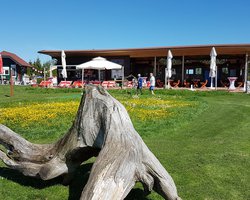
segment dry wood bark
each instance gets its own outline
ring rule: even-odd
[[[34,144],[29,142],[5,126],[0,124],[0,143],[7,149],[6,153],[0,150],[0,159],[9,167],[17,170],[28,176],[37,177],[46,180],[54,178],[61,175],[65,175],[66,179],[70,180],[71,176],[79,165],[91,157],[97,156],[96,160],[91,170],[90,176],[88,181],[82,192],[81,200],[115,200],[124,199],[138,180],[142,183],[146,192],[150,192],[153,189],[166,199],[173,200],[180,200],[174,181],[158,160],[147,147],[139,135],[134,128],[125,108],[105,90],[101,87],[91,85],[87,85],[85,89],[85,94],[82,98],[76,117],[71,127],[65,135],[54,144]]]

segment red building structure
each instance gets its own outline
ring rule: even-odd
[[[10,75],[12,74],[13,81],[17,84],[20,84],[22,81],[23,75],[27,73],[27,67],[32,67],[31,65],[15,54],[10,52],[4,51],[0,52],[3,62],[3,71],[4,73],[0,75],[1,77],[0,81],[4,83],[8,83],[10,80]]]

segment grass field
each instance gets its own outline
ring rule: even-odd
[[[171,175],[175,181],[179,194],[183,200],[236,200],[243,200],[250,199],[250,172],[250,96],[242,93],[229,93],[225,91],[218,91],[196,92],[184,90],[157,90],[154,97],[147,90],[138,98],[128,90],[114,90],[108,91],[127,108],[136,129],[151,150]],[[9,97],[9,86],[0,86],[0,122],[34,143],[50,143],[55,141],[65,133],[71,125],[78,107],[82,91],[78,89],[50,89],[15,86],[14,97]],[[15,199],[55,200],[68,199],[78,199],[87,180],[94,158],[81,165],[73,182],[68,186],[63,186],[61,177],[48,181],[44,181],[28,177],[7,168],[0,161],[0,199],[10,200]],[[126,199],[151,200],[157,200],[163,198],[154,192],[145,197],[141,186],[138,182]]]

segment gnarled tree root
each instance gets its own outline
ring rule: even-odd
[[[90,85],[85,86],[85,94],[82,98],[77,114],[72,126],[66,134],[54,144],[46,144],[42,145],[36,144],[32,144],[5,126],[0,124],[0,143],[6,148],[6,152],[0,151],[0,159],[9,167],[19,171],[26,175],[40,178],[44,180],[48,180],[64,174],[72,174],[81,163],[94,156],[98,156],[92,168],[89,179],[82,192],[81,200],[115,200],[124,199],[138,180],[142,183],[146,192],[154,190],[166,199],[173,200],[180,200],[174,181],[158,160],[147,147],[139,135],[134,128],[125,108],[105,90],[101,87]]]

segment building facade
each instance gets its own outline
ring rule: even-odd
[[[226,45],[208,45],[186,46],[175,46],[148,48],[126,49],[92,50],[66,50],[65,52],[66,56],[68,79],[73,81],[76,80],[81,79],[81,70],[76,70],[75,66],[88,61],[95,57],[100,56],[104,57],[109,60],[115,62],[124,66],[124,76],[134,75],[135,77],[139,73],[144,77],[149,77],[149,73],[153,72],[157,79],[164,83],[165,77],[166,59],[168,50],[171,50],[173,55],[172,66],[172,81],[179,81],[183,87],[185,82],[191,82],[195,80],[199,82],[203,82],[207,81],[210,86],[209,70],[210,72],[210,52],[213,46],[215,47],[217,54],[217,73],[216,84],[223,87],[228,84],[228,77],[237,77],[237,84],[241,84],[242,82],[246,81],[247,69],[250,51],[250,44],[228,44]],[[61,50],[43,50],[38,53],[49,55],[53,58],[57,59],[58,73],[58,82],[62,79],[60,75],[61,69]],[[113,71],[101,71],[101,80],[108,80],[122,77],[119,71],[111,70]],[[94,80],[98,78],[98,72],[91,70],[86,70],[84,79]]]
[[[15,84],[21,84],[22,80],[23,82],[23,77],[27,72],[27,68],[30,67],[31,67],[31,65],[15,54],[10,52],[4,51],[0,52],[3,62],[3,71],[4,73],[0,75],[1,77],[0,81],[1,81],[2,84],[8,84],[10,80],[11,75],[12,75],[12,79]]]

